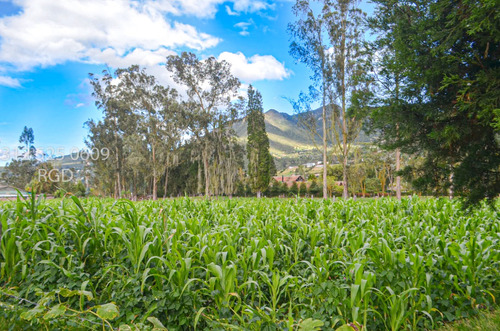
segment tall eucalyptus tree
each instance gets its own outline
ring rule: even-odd
[[[189,116],[188,126],[191,135],[199,145],[199,156],[202,160],[205,185],[205,196],[209,196],[213,193],[210,189],[211,181],[210,161],[213,153],[219,149],[213,147],[220,143],[224,137],[233,135],[230,129],[231,124],[238,116],[238,108],[233,106],[233,101],[237,96],[240,81],[231,74],[230,64],[225,61],[218,61],[214,56],[200,61],[193,53],[184,52],[180,55],[173,55],[168,57],[166,67],[173,75],[174,81],[186,87],[188,99],[184,104]]]
[[[322,113],[323,171],[323,198],[327,197],[327,168],[328,139],[333,145],[333,152],[339,154],[343,168],[343,197],[348,198],[348,158],[351,146],[360,132],[363,114],[366,107],[368,88],[368,83],[366,78],[367,65],[362,32],[364,14],[358,7],[359,1],[351,0],[298,0],[292,10],[300,20],[288,26],[294,40],[290,47],[291,54],[299,61],[306,64],[312,71],[311,78],[314,84],[309,90],[309,95],[302,95],[302,99],[306,104],[317,99],[321,100]],[[310,131],[316,133],[316,120],[309,111],[309,117],[302,122],[310,127]]]
[[[98,107],[103,110],[104,116],[103,120],[98,122],[91,121],[87,122],[90,130],[88,145],[95,151],[99,151],[105,148],[109,149],[113,158],[108,160],[97,157],[94,161],[97,176],[104,183],[109,182],[108,178],[110,169],[114,169],[115,184],[111,191],[120,197],[128,187],[135,197],[141,190],[143,194],[151,194],[153,199],[157,199],[158,183],[171,165],[173,155],[180,144],[183,133],[182,118],[177,92],[173,88],[161,86],[153,76],[149,75],[137,66],[132,66],[125,69],[117,69],[113,75],[106,71],[101,78],[93,78],[91,82]]]
[[[114,73],[104,70],[101,77],[97,77],[93,74],[89,74],[90,82],[93,89],[92,96],[96,99],[95,104],[103,113],[103,119],[99,121],[89,120],[86,124],[89,128],[89,136],[86,142],[88,147],[95,151],[99,151],[105,148],[109,149],[111,158],[103,158],[96,156],[93,163],[97,164],[96,168],[102,171],[95,174],[101,176],[100,181],[104,184],[103,189],[108,190],[121,199],[124,190],[125,182],[124,174],[125,172],[125,158],[124,139],[130,132],[134,132],[137,121],[133,115],[130,105],[128,105],[120,93],[120,89],[117,83],[119,80],[118,76],[119,72]],[[106,184],[114,183],[110,187]],[[110,175],[112,178],[104,178]]]
[[[157,200],[158,184],[163,174],[168,174],[168,169],[171,165],[176,150],[180,144],[183,131],[181,123],[182,116],[178,113],[181,111],[178,100],[178,94],[175,89],[158,84],[154,76],[148,74],[137,66],[133,66],[125,70],[118,71],[121,80],[119,84],[124,97],[131,106],[133,112],[138,120],[138,132],[144,141],[146,150],[143,167],[149,170],[147,177],[152,179],[152,194],[153,200]],[[168,183],[168,176],[165,176],[165,183]]]
[[[316,120],[310,111],[310,104],[318,99],[321,99],[322,115],[322,136],[318,138],[322,139],[323,171],[323,199],[328,198],[327,181],[328,148],[327,141],[327,130],[331,109],[329,102],[328,97],[332,77],[331,56],[330,52],[331,46],[328,39],[328,33],[327,16],[330,15],[329,9],[329,5],[327,1],[311,1],[297,0],[292,10],[294,14],[298,19],[297,21],[288,25],[288,29],[293,39],[290,45],[290,54],[298,61],[308,66],[312,73],[310,78],[313,82],[313,86],[311,86],[309,95],[305,94],[301,94],[301,100],[293,106],[297,111],[302,112],[301,120],[301,124],[307,128],[311,134],[312,141],[316,142],[316,136],[319,132],[316,126]]]
[[[332,72],[332,83],[329,92],[329,101],[332,106],[332,115],[331,128],[332,140],[340,151],[339,155],[342,162],[343,172],[343,197],[348,198],[348,159],[350,150],[361,129],[362,122],[368,108],[370,81],[368,74],[368,59],[363,35],[364,19],[365,15],[359,7],[359,0],[332,0],[324,1],[326,10],[330,13],[325,15],[328,27],[328,34],[331,47],[330,51],[332,58],[331,68]]]

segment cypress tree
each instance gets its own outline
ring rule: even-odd
[[[392,93],[387,93],[373,109],[371,119],[374,129],[378,130],[381,145],[390,150],[400,148],[405,154],[422,156],[423,162],[406,166],[402,172],[417,190],[431,192],[437,195],[445,194],[463,196],[468,204],[478,203],[486,197],[491,203],[500,193],[500,60],[500,26],[498,18],[498,1],[466,1],[424,0],[416,2],[384,0],[375,0],[377,8],[374,16],[371,20],[373,27],[377,29],[377,71],[384,74],[383,86],[392,86]]]
[[[250,85],[248,89],[247,122],[247,126],[248,140],[247,144],[248,170],[249,180],[252,191],[261,197],[261,193],[268,188],[272,176],[276,171],[274,161],[269,151],[269,141],[265,127],[265,120],[263,110],[261,94]]]

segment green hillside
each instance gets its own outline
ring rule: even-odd
[[[266,130],[269,136],[271,153],[276,157],[283,157],[297,155],[301,152],[307,151],[311,151],[314,149],[314,145],[307,130],[299,127],[297,117],[271,109],[265,113]],[[247,136],[247,123],[245,118],[235,124],[233,128],[236,132],[239,141],[246,144]]]
[[[270,150],[276,160],[278,168],[299,163],[303,163],[322,160],[320,151],[316,148],[310,132],[299,123],[299,114],[290,115],[270,108],[265,114],[266,129],[270,140]],[[238,141],[246,145],[247,135],[247,123],[245,117],[243,119],[234,124],[233,128],[238,136]],[[321,119],[322,109],[321,108],[311,111],[311,113],[317,121],[317,127],[319,128],[318,135],[322,136],[322,128]],[[361,132],[356,142],[363,143],[372,141],[372,138]],[[321,141],[316,138],[317,147],[321,147]]]
[[[86,161],[82,159],[81,156],[76,153],[72,153],[72,154],[67,155],[51,160],[51,162],[55,168],[60,169],[73,169],[77,171],[83,171],[85,166]],[[88,155],[85,156],[88,158]]]

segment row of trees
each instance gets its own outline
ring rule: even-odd
[[[363,123],[377,135],[381,147],[395,152],[397,195],[401,194],[399,175],[404,174],[418,190],[442,194],[447,191],[465,196],[472,202],[497,196],[500,192],[500,70],[499,62],[500,44],[500,26],[496,1],[461,0],[452,2],[445,0],[416,0],[412,1],[374,0],[376,7],[374,15],[368,20],[358,8],[359,0],[298,0],[293,8],[298,20],[288,28],[293,39],[289,51],[298,61],[306,64],[311,70],[312,85],[307,93],[302,93],[295,105],[298,111],[308,110],[311,103],[319,101],[323,108],[321,131],[316,128],[317,119],[305,117],[302,122],[312,133],[321,132],[324,165],[332,153],[339,158],[343,167],[344,197],[348,194],[349,151]],[[400,169],[400,151],[422,160]],[[364,31],[370,31],[375,35],[370,42],[364,40]],[[324,173],[323,196],[327,196]]]
[[[179,56],[168,56],[166,65],[176,83],[184,87],[184,98],[172,87],[161,86],[155,78],[136,66],[117,70],[113,75],[106,70],[101,77],[90,76],[97,105],[103,112],[104,118],[97,122],[91,119],[87,122],[90,132],[87,144],[90,149],[98,151],[105,148],[111,151],[110,158],[96,158],[93,165],[95,184],[103,194],[110,194],[120,197],[126,193],[136,196],[150,195],[156,200],[161,182],[163,195],[178,194],[232,195],[237,192],[237,183],[242,180],[241,172],[244,167],[244,148],[237,144],[232,126],[243,115],[247,115],[249,139],[247,148],[250,186],[258,195],[269,186],[270,176],[275,170],[274,163],[269,152],[269,142],[265,129],[261,94],[250,86],[248,90],[248,101],[245,108],[245,100],[237,95],[241,82],[231,74],[229,64],[225,61],[219,61],[213,57],[201,61],[193,53],[183,53]]]
[[[394,163],[395,153],[383,150],[371,144],[360,144],[352,148],[349,158],[349,162],[347,178],[350,184],[348,189],[350,196],[365,196],[368,194],[377,194],[381,195],[390,194],[395,194],[397,185],[396,181],[397,175],[396,167]],[[339,182],[343,183],[343,164],[336,163],[327,165],[327,190],[328,196],[331,196],[333,191],[338,191],[340,188],[334,188],[333,185],[340,186]],[[319,182],[318,186],[322,187],[323,180],[323,176],[317,173],[317,168],[313,167],[309,168],[305,165],[301,165],[295,170],[297,174],[310,181],[315,179]],[[433,193],[426,191],[415,191],[414,188],[405,181],[400,181],[401,190],[407,193],[426,194]],[[402,159],[402,164],[406,164],[410,165],[421,161],[421,159],[411,159],[406,157]],[[341,186],[341,195],[343,195],[343,187]]]
[[[90,158],[93,162],[85,173],[92,176],[93,188],[96,194],[113,195],[151,196],[157,199],[158,185],[163,180],[163,195],[167,194],[169,181],[171,185],[170,194],[195,194],[204,191],[216,195],[246,195],[255,193],[259,196],[268,189],[272,174],[276,172],[273,159],[269,151],[269,140],[266,133],[261,94],[250,85],[248,92],[248,103],[243,113],[243,99],[239,98],[234,102],[229,98],[235,96],[239,82],[230,76],[228,64],[211,59],[203,65],[191,54],[184,54],[180,57],[170,58],[170,69],[176,73],[177,82],[188,82],[188,100],[182,100],[174,89],[159,85],[154,77],[147,74],[137,66],[117,70],[113,76],[106,71],[102,77],[92,79],[97,105],[103,110],[104,118],[97,122],[90,120],[87,124],[90,129],[88,144],[94,154]],[[20,139],[20,152],[25,151],[23,157],[9,163],[4,174],[4,180],[15,187],[41,193],[55,194],[61,192],[85,194],[86,189],[82,182],[55,168],[53,161],[41,162],[35,158],[34,131],[25,127]],[[248,177],[244,171],[244,150],[235,140],[231,125],[240,115],[245,115],[248,126]],[[227,77],[226,87],[219,86],[221,77]],[[213,91],[201,91],[207,86],[213,86]],[[200,81],[200,71],[204,76],[208,83]],[[77,170],[66,169],[73,176]]]

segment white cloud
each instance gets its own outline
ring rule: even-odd
[[[241,15],[239,13],[232,10],[231,7],[230,8],[227,4],[225,7],[226,11],[229,16],[237,16]]]
[[[75,109],[88,106],[94,103],[95,99],[91,96],[93,88],[92,87],[89,78],[84,78],[81,82],[77,87],[77,91],[74,93],[67,94],[64,103],[67,107]]]
[[[269,9],[274,9],[275,5],[267,1],[253,0],[235,0],[234,3],[234,10],[240,12],[240,11],[245,12],[255,12],[264,10]]]
[[[240,28],[244,29],[242,28],[247,28],[252,24],[250,20],[249,22],[240,22],[234,25],[236,27]]]
[[[250,26],[254,24],[254,22],[251,18],[248,22],[239,22],[233,26],[242,30],[238,33],[243,36],[247,36],[250,34],[248,30]]]
[[[110,57],[114,59],[121,57],[131,59],[142,51],[148,58],[147,62],[167,48],[185,47],[200,50],[212,47],[218,44],[220,39],[196,30],[193,26],[176,22],[169,22],[165,17],[165,12],[154,6],[123,0],[67,0],[63,1],[43,0],[16,0],[16,4],[24,9],[17,15],[0,18],[0,61],[19,70],[27,70],[39,66],[48,66],[71,61],[103,62],[104,58]]]
[[[21,84],[19,80],[11,77],[5,76],[0,76],[0,86],[3,86],[16,88],[21,87]]]
[[[240,12],[251,13],[274,8],[275,6],[268,0],[148,0],[145,5],[146,7],[153,8],[176,15],[191,15],[202,18],[214,17],[218,10],[218,6],[224,3],[233,3],[233,9],[226,5],[226,10],[229,15],[239,15]]]
[[[12,0],[22,9],[17,15],[0,17],[0,85],[20,88],[22,81],[8,76],[8,72],[30,70],[37,67],[45,67],[73,61],[95,64],[106,64],[113,68],[126,67],[135,64],[145,67],[148,73],[154,75],[163,84],[178,88],[182,93],[183,88],[176,84],[164,66],[166,56],[176,54],[175,50],[188,48],[202,50],[216,46],[221,41],[217,37],[198,31],[195,27],[167,19],[168,15],[193,15],[199,17],[213,17],[222,4],[232,4],[232,9],[226,5],[229,14],[260,11],[275,8],[269,0],[101,0]],[[265,79],[283,79],[289,76],[290,72],[272,56],[255,55],[248,59],[241,53],[220,53],[219,59],[225,59],[233,65],[233,73],[243,81],[248,82]],[[75,108],[88,104],[88,100],[81,97],[80,92],[67,97],[67,104]],[[240,34],[247,35],[249,27],[255,23],[251,21],[238,23],[234,26],[241,29]]]
[[[218,59],[228,61],[231,65],[233,74],[244,82],[251,82],[261,80],[282,80],[289,77],[291,73],[284,65],[271,55],[255,55],[247,59],[244,54],[240,52],[234,53],[224,52],[219,55]]]
[[[88,52],[89,63],[105,63],[114,68],[121,68],[131,66],[129,65],[135,64],[148,67],[164,63],[167,56],[176,54],[175,52],[165,48],[161,48],[156,50],[146,50],[137,48],[124,55],[119,54],[114,48],[107,48],[102,50],[93,49]]]

